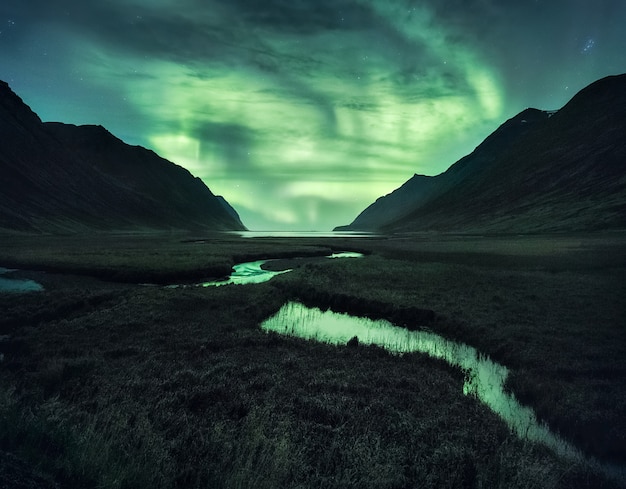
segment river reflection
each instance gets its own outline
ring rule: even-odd
[[[231,284],[253,284],[262,283],[268,281],[277,275],[283,274],[292,271],[292,269],[277,271],[266,270],[261,267],[270,260],[258,260],[260,261],[248,262],[234,265],[233,272],[228,279],[224,280],[205,282],[201,284],[204,287],[219,286]],[[325,257],[330,259],[349,258],[358,258],[363,257],[363,254],[356,252],[338,252]]]
[[[360,344],[380,346],[395,354],[414,352],[422,352],[460,368],[465,372],[464,393],[474,395],[502,418],[519,437],[546,445],[560,455],[574,461],[582,461],[586,459],[580,451],[551,432],[545,424],[539,422],[532,410],[519,404],[514,396],[504,391],[504,385],[508,372],[505,367],[494,362],[470,346],[450,341],[433,333],[424,331],[412,331],[396,326],[385,320],[374,320],[310,308],[299,303],[288,302],[274,315],[260,325],[263,330],[319,341],[335,345],[343,345],[356,336]]]
[[[275,276],[292,271],[291,269],[276,271],[265,270],[261,267],[269,260],[259,260],[261,261],[248,262],[234,265],[233,272],[229,278],[225,280],[205,282],[201,284],[204,287],[219,286],[231,284],[254,284],[268,281]]]
[[[0,277],[0,293],[21,293],[42,291],[43,287],[38,283],[32,280],[22,279],[15,279],[3,277]],[[0,275],[4,275],[17,270],[0,267]]]

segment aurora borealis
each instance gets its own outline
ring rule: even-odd
[[[530,106],[545,109],[561,108],[579,89],[601,77],[626,71],[626,2],[615,0],[440,1],[374,0],[109,0],[103,3],[74,0],[4,0],[0,8],[0,75],[43,119],[78,124],[100,124],[128,143],[144,145],[201,177],[214,193],[223,195],[237,210],[249,229],[327,230],[350,221],[377,197],[389,193],[416,173],[431,175],[441,172],[470,151],[506,119]]]

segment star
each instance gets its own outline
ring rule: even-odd
[[[593,38],[589,38],[586,43],[582,51],[583,54],[588,53],[593,49],[595,45],[595,41]]]

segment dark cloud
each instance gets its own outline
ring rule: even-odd
[[[305,35],[326,30],[360,30],[372,28],[379,24],[379,20],[366,4],[349,0],[270,0],[260,3],[256,0],[229,0],[228,6],[234,16],[242,16],[249,24],[267,27],[278,31],[301,35]]]
[[[42,0],[7,0],[0,11],[18,20],[22,31],[39,29],[41,23],[56,24],[67,30],[129,52],[189,63],[211,60],[232,64],[250,64],[266,72],[277,73],[285,63],[290,69],[297,68],[307,72],[320,67],[314,58],[316,46],[310,50],[304,36],[328,31],[337,33],[337,47],[341,47],[341,36],[352,31],[363,31],[364,49],[379,49],[383,41],[392,51],[417,53],[416,43],[408,40],[387,21],[375,13],[366,3],[349,0],[269,0],[261,4],[255,0],[234,0],[227,2],[190,0],[168,4],[129,4],[120,1],[90,2],[75,0],[60,0],[53,2]],[[296,36],[301,45],[300,51],[278,50],[269,45],[274,36]],[[289,37],[280,37],[281,42],[288,42]]]
[[[507,0],[441,0],[429,2],[436,22],[446,26],[457,36],[456,42],[473,42],[480,43],[482,48],[489,47],[491,52],[498,53],[503,57],[512,49],[516,52],[524,50],[536,44],[540,44],[544,47],[543,56],[553,56],[564,42],[581,35],[585,31],[599,33],[606,30],[612,31],[620,26],[626,15],[626,3],[620,0],[601,0],[597,1],[581,0],[539,0],[529,1]]]
[[[10,0],[2,7],[6,15],[11,14],[16,18],[22,31],[35,31],[41,28],[41,24],[58,25],[66,30],[119,49],[142,55],[154,56],[186,62],[197,60],[228,58],[233,51],[241,49],[236,34],[219,16],[206,15],[194,15],[184,9],[153,6],[128,5],[123,2],[85,2],[74,0],[61,0],[54,2],[42,0],[30,0],[26,2],[19,0]],[[256,42],[257,49],[263,49]]]
[[[198,121],[197,126],[188,133],[200,141],[200,151],[203,156],[213,159],[217,157],[228,164],[234,172],[245,172],[250,170],[251,164],[250,152],[254,150],[256,142],[254,132],[251,128],[242,124],[226,123],[219,123],[204,121]]]

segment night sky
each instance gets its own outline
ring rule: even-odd
[[[327,230],[350,221],[376,198],[392,191],[416,173],[435,175],[469,152],[505,120],[527,107],[559,109],[579,90],[599,77],[626,72],[626,0],[165,0],[2,0],[0,7],[0,76],[42,119],[78,124],[100,124],[128,143],[148,147],[202,178],[214,193],[223,195],[238,211],[249,229]]]

